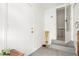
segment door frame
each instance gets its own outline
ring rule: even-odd
[[[57,23],[57,10],[58,8],[62,8],[66,6],[65,3],[64,5],[58,6],[56,8],[56,25]],[[56,26],[56,32],[57,30],[57,24]],[[57,39],[57,34],[56,37]],[[65,41],[64,40],[64,42],[65,42]]]
[[[71,4],[64,4],[59,6],[58,7],[57,5],[56,10],[59,8],[65,7],[65,22],[66,20],[66,6],[69,6]],[[65,41],[63,42],[67,43],[71,40],[67,41],[66,42],[67,37],[66,39],[66,32],[67,34],[66,27],[66,21],[65,24]],[[56,18],[56,25],[57,23],[57,17]],[[57,34],[56,37],[57,39]],[[57,13],[55,14],[57,15]],[[57,28],[57,26],[55,27]],[[55,30],[57,31],[57,29]]]
[[[58,31],[58,24],[57,13],[57,9],[64,8],[64,16],[65,14],[65,6],[63,6],[61,7],[56,9],[56,17],[57,29],[57,33]],[[64,39],[63,41],[65,42],[65,36]],[[58,32],[57,34],[57,39],[58,37]],[[64,27],[65,27],[65,22],[64,23]],[[65,31],[64,30],[64,35],[65,35]],[[64,20],[65,21],[65,17]],[[64,29],[65,29],[66,28],[64,28]],[[61,41],[61,40],[60,39],[60,41]]]

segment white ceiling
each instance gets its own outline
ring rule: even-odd
[[[38,3],[40,6],[41,7],[44,9],[46,9],[57,6],[65,4],[63,3]]]

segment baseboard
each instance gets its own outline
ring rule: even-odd
[[[41,46],[35,49],[30,53],[27,55],[30,56],[40,48],[43,46],[41,44]]]

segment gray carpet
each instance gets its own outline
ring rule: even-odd
[[[68,47],[74,48],[74,44],[73,41],[71,41],[67,43],[66,43],[63,41],[56,40],[52,40],[52,46],[54,44],[63,46]]]
[[[53,40],[51,45],[47,48],[42,47],[35,52],[30,55],[31,56],[75,56],[75,52],[73,42],[71,41],[66,44],[64,41],[54,40]]]
[[[42,47],[35,52],[28,56],[75,56],[75,54],[73,53],[71,53],[59,50],[51,48],[46,48]]]

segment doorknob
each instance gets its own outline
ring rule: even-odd
[[[67,22],[69,20],[66,19],[65,21]]]
[[[31,31],[31,33],[34,33],[34,31]]]
[[[31,33],[34,33],[33,26],[31,29]]]

